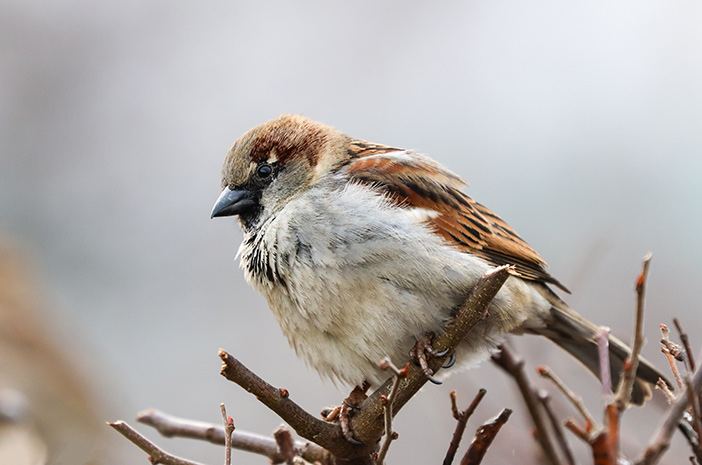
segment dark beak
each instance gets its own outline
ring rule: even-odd
[[[211,213],[211,218],[238,215],[247,211],[256,206],[257,203],[254,197],[254,193],[248,190],[232,190],[227,187],[225,187],[215,204]]]

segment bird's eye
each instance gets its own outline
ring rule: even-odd
[[[261,178],[265,178],[269,177],[272,173],[272,171],[273,171],[271,166],[267,164],[263,164],[257,168],[257,175]]]

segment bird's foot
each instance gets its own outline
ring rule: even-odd
[[[350,418],[359,407],[360,403],[367,398],[366,393],[371,385],[365,380],[362,386],[355,386],[347,398],[343,400],[342,405],[328,408],[322,411],[322,416],[326,421],[333,422],[338,422],[341,428],[343,434],[347,441],[355,445],[361,445],[362,443],[353,437],[353,433],[350,427]]]
[[[410,352],[410,355],[415,362],[419,365],[429,381],[435,384],[442,384],[442,382],[433,377],[434,371],[428,366],[428,357],[445,357],[449,352],[449,350],[439,352],[434,349],[431,344],[433,336],[433,333],[425,333],[425,334],[417,338],[417,342]],[[455,362],[455,352],[443,367],[446,368],[450,368]]]

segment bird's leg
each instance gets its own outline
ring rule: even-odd
[[[370,382],[364,381],[362,386],[355,386],[347,398],[343,400],[342,405],[327,409],[322,412],[323,418],[327,421],[338,421],[344,436],[347,440],[353,444],[360,445],[361,443],[353,437],[353,433],[350,428],[349,419],[353,412],[363,400],[367,398],[366,393],[370,386]]]
[[[410,352],[410,355],[415,362],[418,363],[428,380],[435,384],[442,384],[442,382],[434,378],[433,379],[434,372],[428,365],[428,357],[442,357],[448,354],[448,351],[438,352],[432,348],[431,342],[433,337],[433,333],[426,333],[416,338],[417,342]],[[447,368],[452,366],[455,362],[455,355],[452,355],[451,358],[445,367]]]

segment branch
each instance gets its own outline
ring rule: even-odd
[[[221,373],[224,377],[234,382],[249,392],[281,418],[301,436],[316,443],[336,455],[353,455],[353,445],[345,439],[338,425],[321,420],[311,415],[290,399],[287,390],[276,388],[269,384],[250,370],[239,361],[221,348],[218,354],[223,361]]]
[[[390,393],[387,397],[381,396],[380,400],[384,408],[384,429],[385,439],[382,444],[376,460],[376,464],[383,465],[391,443],[394,440],[398,437],[397,433],[392,430],[393,408],[393,404],[399,385],[399,380],[405,376],[407,366],[401,370],[392,363],[389,358],[385,358],[380,363],[381,368],[386,369],[391,369],[395,374]]]
[[[689,397],[684,391],[672,405],[665,420],[651,441],[651,445],[646,450],[643,456],[637,463],[637,465],[652,465],[657,463],[670,445],[671,438],[689,404]],[[692,386],[695,393],[699,393],[702,388],[702,370],[699,365],[692,378]]]
[[[443,462],[443,465],[451,465],[457,451],[469,418],[473,413],[485,395],[487,390],[481,388],[467,409],[461,412],[458,411],[456,399],[456,392],[452,391],[450,394],[453,416],[458,421],[450,443],[449,448]]]
[[[585,420],[586,422],[585,430],[589,433],[596,425],[594,419],[583,403],[581,396],[577,395],[575,392],[568,388],[562,380],[546,366],[537,367],[537,373],[553,382],[556,386],[568,399],[574,406]]]
[[[515,356],[506,346],[500,345],[500,352],[492,356],[492,360],[514,378],[526,404],[535,427],[537,440],[540,444],[544,452],[549,463],[555,465],[560,463],[556,450],[551,438],[548,433],[547,424],[539,401],[535,389],[526,375],[524,368],[524,360]]]
[[[231,436],[235,429],[235,426],[232,418],[227,415],[225,404],[221,402],[220,406],[223,424],[225,435],[225,465],[231,465],[231,449],[232,445]]]
[[[451,351],[463,340],[473,327],[485,318],[488,307],[494,297],[510,275],[511,267],[503,266],[490,270],[481,277],[474,287],[465,303],[459,309],[454,319],[449,322],[444,333],[439,335],[433,340],[432,345],[437,352]],[[377,420],[383,413],[379,399],[381,395],[388,395],[393,379],[389,379],[368,398],[361,404],[361,408],[351,420],[356,438],[367,444],[377,441],[382,433],[382,425]],[[410,363],[407,376],[400,381],[394,404],[394,415],[416,394],[427,381],[427,377],[419,367]],[[436,373],[441,367],[446,357],[435,357],[429,360],[430,368]]]
[[[166,452],[147,439],[126,423],[122,421],[106,423],[113,428],[149,455],[149,460],[152,464],[175,465],[202,465],[198,463],[180,458]]]
[[[623,371],[618,388],[615,402],[619,411],[622,412],[630,402],[633,387],[636,380],[636,375],[639,363],[640,354],[644,341],[643,325],[646,282],[652,254],[650,252],[644,257],[642,273],[638,276],[636,283],[637,302],[636,313],[634,341],[630,355],[624,365]]]
[[[270,409],[285,421],[301,436],[325,448],[338,458],[354,460],[358,463],[370,463],[370,455],[384,431],[384,423],[377,420],[384,415],[380,396],[388,397],[394,377],[389,379],[359,406],[359,409],[350,420],[355,439],[362,442],[361,446],[354,445],[345,439],[338,425],[319,420],[305,411],[288,397],[286,390],[273,387],[252,372],[224,350],[220,350],[219,355],[223,362],[221,374],[253,394]],[[433,346],[437,352],[450,352],[462,341],[473,327],[486,317],[489,304],[510,275],[511,267],[503,266],[489,271],[479,279],[465,302],[459,309],[455,317],[447,325],[445,332],[434,339]],[[406,377],[399,380],[393,407],[393,416],[412,398],[427,381],[427,377],[419,367],[410,364]],[[430,360],[430,368],[435,372],[439,370],[446,357],[435,357]]]
[[[508,420],[512,412],[510,409],[504,409],[496,419],[492,422],[484,425],[479,428],[469,448],[461,461],[461,465],[479,465],[500,429]]]
[[[151,409],[138,414],[137,421],[155,428],[163,437],[179,437],[202,440],[221,445],[225,445],[225,435],[224,428],[215,424],[183,419],[155,410]],[[285,457],[280,453],[277,443],[273,438],[239,430],[232,432],[232,448],[258,454],[268,457],[272,463],[280,463],[285,461]],[[331,464],[331,459],[329,453],[318,445],[310,442],[296,441],[294,445],[300,457],[309,462],[319,462],[325,464]]]
[[[545,390],[540,390],[537,394],[551,425],[551,428],[554,433],[557,442],[564,456],[567,465],[575,465],[575,459],[561,428],[562,428],[553,411],[550,405],[550,399]]]

